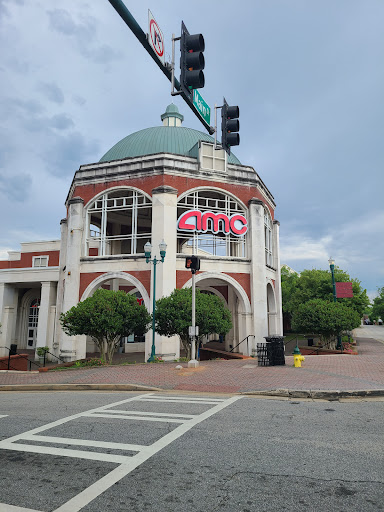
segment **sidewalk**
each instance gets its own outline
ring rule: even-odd
[[[203,361],[197,369],[187,368],[186,363],[182,363],[183,369],[176,369],[177,363],[163,363],[115,366],[37,373],[0,372],[0,391],[12,390],[93,389],[112,389],[125,390],[153,388],[168,390],[179,390],[220,393],[241,393],[260,392],[289,396],[311,396],[321,397],[323,391],[329,396],[348,396],[349,394],[363,396],[370,393],[384,396],[384,344],[371,338],[357,338],[359,355],[306,356],[301,368],[293,368],[293,356],[286,356],[286,366],[259,367],[256,360]]]

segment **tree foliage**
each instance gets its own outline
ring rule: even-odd
[[[349,331],[359,326],[361,322],[361,318],[358,312],[352,308],[340,303],[336,303],[318,299],[314,299],[299,305],[297,310],[293,313],[292,320],[292,326],[295,331],[299,332],[319,334],[325,340],[329,340],[333,337],[340,336],[344,331]]]
[[[290,272],[283,268],[281,274],[283,306],[283,312],[292,316],[300,305],[314,299],[320,299],[329,302],[333,302],[333,292],[332,279],[330,270],[321,270],[315,269],[309,270],[305,270],[299,274]],[[356,279],[351,279],[347,273],[335,266],[335,282],[352,282],[353,298],[348,298],[338,299],[343,305],[356,311],[361,318],[369,302],[366,290],[362,289],[360,281]]]
[[[384,319],[384,287],[378,289],[378,296],[374,298],[373,303],[371,310],[369,314],[369,317],[371,321],[377,321],[380,317],[383,321]]]
[[[135,333],[140,335],[145,333],[148,329],[151,317],[144,305],[139,305],[135,296],[126,293],[122,291],[117,291],[98,289],[92,296],[79,303],[68,311],[61,314],[60,319],[64,332],[69,335],[89,335],[97,346],[103,359],[110,364],[115,350],[121,337]]]
[[[189,336],[189,326],[191,325],[192,311],[192,288],[185,288],[183,289],[176,289],[167,297],[163,297],[156,302],[156,330],[160,335],[171,336],[178,335],[187,353],[187,357],[190,358],[191,350],[191,346]],[[204,336],[215,333],[222,335],[226,334],[232,328],[231,313],[221,299],[215,295],[211,294],[207,294],[196,289],[196,323],[199,327],[199,340]]]

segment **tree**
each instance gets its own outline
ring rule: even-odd
[[[150,323],[151,317],[144,305],[139,305],[135,296],[126,293],[122,291],[117,291],[98,289],[93,295],[78,304],[65,313],[61,314],[60,319],[64,332],[69,335],[89,335],[98,347],[102,359],[111,364],[114,352],[121,338],[134,333],[141,335],[147,331]]]
[[[329,302],[333,302],[333,290],[331,274],[329,270],[323,270],[314,269],[310,270],[305,270],[299,274],[286,271],[282,272],[281,282],[282,286],[283,312],[292,318],[293,313],[297,310],[299,306],[313,299],[321,299]],[[356,279],[351,279],[347,273],[335,266],[335,282],[352,282],[353,298],[348,298],[338,299],[343,305],[356,311],[361,318],[369,302],[366,290],[362,289],[360,281]]]
[[[189,326],[191,325],[192,311],[192,292],[191,288],[185,288],[183,289],[175,289],[168,297],[164,297],[156,301],[156,331],[161,335],[170,337],[175,335],[179,336],[189,360],[191,352],[191,346],[189,336]],[[196,323],[199,327],[199,342],[203,336],[215,333],[220,335],[224,335],[229,332],[232,327],[231,314],[222,300],[214,294],[207,294],[196,289]]]
[[[370,312],[369,317],[371,321],[377,321],[380,317],[383,321],[384,319],[384,287],[378,289],[378,296],[374,298],[372,307]]]
[[[351,308],[341,303],[336,303],[318,299],[314,299],[301,304],[292,316],[292,327],[297,332],[319,334],[324,341],[330,342],[333,337],[340,336],[344,331],[349,331],[359,326],[361,322],[361,318],[358,312]]]

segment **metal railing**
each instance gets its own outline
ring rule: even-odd
[[[250,337],[254,337],[255,339],[255,335],[249,335],[242,340],[228,352],[233,352],[238,346],[246,340],[247,342],[247,354],[249,354],[249,341],[248,341]]]
[[[0,360],[0,364],[4,364],[7,368],[8,370],[12,369],[17,371],[17,368],[14,367],[10,364],[12,355],[17,355],[21,358],[26,359],[29,363],[29,369],[27,370],[31,371],[32,369],[32,365],[33,365],[39,368],[47,366],[46,365],[46,354],[49,354],[55,358],[59,361],[66,363],[66,361],[58,356],[48,351],[44,352],[43,360],[43,364],[42,365],[36,362],[29,358],[29,356],[25,356],[21,354],[18,354],[17,351],[13,351],[8,347],[2,346],[4,347],[0,347],[0,348],[4,348],[8,350],[9,354],[7,363],[3,361]]]

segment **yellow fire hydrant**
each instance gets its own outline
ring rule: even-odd
[[[297,347],[297,344],[293,352],[294,360],[294,367],[301,367],[301,362],[305,360],[305,356],[301,355],[298,345]]]

